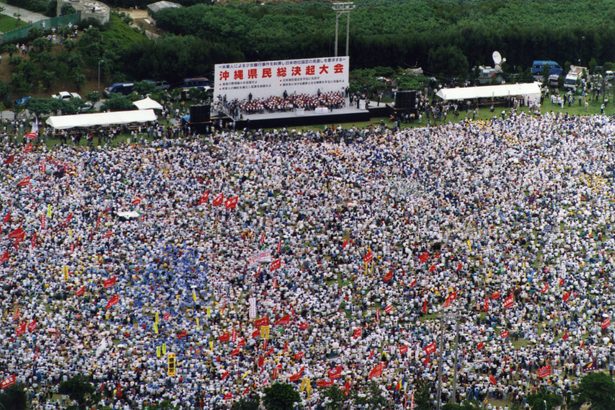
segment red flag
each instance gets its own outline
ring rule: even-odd
[[[428,260],[430,256],[430,255],[427,251],[423,252],[419,255],[419,261],[422,263],[426,263]]]
[[[494,375],[492,374],[489,375],[489,380],[490,384],[495,385],[497,384],[497,381]]]
[[[451,292],[447,297],[444,303],[444,307],[449,307],[456,298],[456,292]]]
[[[384,310],[387,314],[391,314],[393,310],[393,306],[390,304],[388,305],[384,308]]]
[[[327,388],[333,386],[334,382],[333,380],[327,379],[319,379],[321,380],[317,380],[316,385],[320,388]]]
[[[483,310],[484,312],[488,312],[489,310],[489,298],[485,298],[483,306]]]
[[[476,350],[481,350],[483,349],[485,345],[484,342],[483,343],[482,341],[478,343],[476,347],[478,349]]]
[[[409,285],[410,289],[411,288],[415,287],[417,282],[416,278],[413,278],[413,279]]]
[[[281,240],[279,240],[277,245],[276,252],[279,255],[281,252]]]
[[[269,320],[268,316],[267,316],[257,319],[254,321],[254,325],[257,327],[264,326],[268,326],[269,324]]]
[[[111,308],[112,306],[116,305],[119,301],[119,295],[115,294],[117,295],[113,295],[108,301],[106,307],[107,310]]]
[[[75,293],[76,296],[83,296],[85,293],[86,288],[87,287],[83,286],[82,287],[78,289]]]
[[[169,320],[171,316],[169,312],[165,312],[163,315],[163,319],[166,321],[168,321]]]
[[[3,218],[3,223],[10,223],[11,221],[11,215],[10,211],[8,211]]]
[[[457,271],[461,271],[461,270],[463,266],[461,262],[458,262],[456,269]]]
[[[209,190],[206,190],[201,196],[198,201],[198,205],[201,205],[207,203],[209,198],[210,192]]]
[[[350,380],[348,380],[344,383],[344,387],[343,392],[344,390],[344,395],[347,396],[349,395],[351,389],[351,385]]]
[[[370,250],[372,249],[368,249],[367,253],[363,256],[363,259],[364,263],[368,263],[372,261],[374,256],[372,251]]]
[[[277,319],[274,323],[274,325],[279,326],[284,326],[289,324],[291,319],[289,314],[287,314]]]
[[[389,270],[383,277],[383,281],[386,283],[392,280],[393,278],[393,274],[392,270]]]
[[[23,187],[27,186],[31,184],[31,177],[29,176],[26,177],[20,180],[17,184],[18,187]]]
[[[551,375],[551,370],[552,370],[550,365],[548,365],[538,369],[537,374],[539,378],[545,378]]]
[[[0,390],[8,389],[10,387],[16,383],[16,375],[12,374],[14,375],[9,376],[0,382]]]
[[[231,340],[230,339],[231,336],[229,332],[226,332],[224,333],[218,337],[219,342],[222,343],[227,343]]]
[[[238,196],[234,196],[229,198],[228,198],[225,203],[225,205],[226,209],[233,210],[237,207],[239,197]]]
[[[29,143],[25,145],[23,151],[24,153],[28,153],[32,151],[33,150],[33,146],[32,143]]]
[[[607,318],[603,320],[601,324],[601,328],[602,330],[606,330],[610,325],[611,323],[610,318]]]
[[[304,356],[304,352],[299,352],[293,355],[294,360],[301,360]]]
[[[491,294],[491,299],[495,300],[499,299],[501,295],[500,291],[496,291]]]
[[[428,310],[428,305],[427,300],[424,300],[422,306],[421,311],[423,314],[427,314]]]
[[[428,354],[428,355],[433,353],[436,352],[436,342],[434,341],[425,346],[424,349],[425,353]]]
[[[35,330],[37,325],[37,321],[34,319],[28,324],[27,328],[30,333],[33,333]]]
[[[9,164],[13,163],[15,159],[15,155],[13,154],[14,155],[10,155],[4,160],[4,164],[8,165]]]
[[[260,330],[259,329],[255,329],[252,333],[251,335],[254,339],[255,338],[259,337],[260,333]]]
[[[17,327],[16,332],[16,336],[18,337],[22,335],[26,332],[27,326],[27,322],[23,322]]]
[[[384,368],[384,362],[381,362],[375,366],[369,373],[368,378],[370,380],[374,378],[377,378],[381,376],[383,372]]]
[[[503,306],[508,309],[512,308],[514,305],[515,300],[514,299],[514,294],[512,293],[508,295],[504,301],[504,302]]]
[[[71,211],[67,216],[64,222],[64,225],[68,225],[72,220],[73,216],[73,214]]]
[[[570,299],[571,295],[571,292],[570,291],[567,291],[563,294],[562,298],[564,302],[566,302]]]
[[[360,327],[356,328],[353,331],[352,337],[355,339],[360,338],[362,335],[362,328]]]
[[[265,360],[264,356],[259,356],[257,359],[257,366],[260,368],[264,366]]]
[[[430,269],[428,269],[430,273],[431,273],[435,272],[437,268],[437,264],[433,264],[428,268]]]
[[[558,283],[561,288],[564,284],[565,283],[563,278],[560,278],[558,282]]]
[[[328,377],[333,380],[337,379],[341,377],[343,372],[343,366],[341,365],[339,365],[334,368],[329,370],[328,373]]]
[[[1,264],[8,261],[10,256],[8,250],[5,250],[3,254],[0,257],[0,264]]]
[[[136,197],[132,200],[131,204],[134,206],[139,205],[141,203],[142,199],[143,198],[137,197]]]
[[[549,286],[548,282],[545,282],[541,290],[541,293],[546,293],[548,291],[549,287]]]
[[[108,288],[112,287],[116,284],[117,280],[116,276],[112,276],[112,277],[103,281],[103,286],[104,288]]]
[[[507,330],[503,330],[500,334],[501,338],[505,339],[509,337],[510,332]]]
[[[303,322],[298,325],[298,326],[300,330],[307,330],[309,327],[308,323],[304,322]]]
[[[177,333],[177,339],[180,340],[185,337],[187,337],[188,333],[185,329],[183,329]]]
[[[296,382],[300,380],[303,375],[304,371],[305,371],[305,367],[301,367],[301,369],[296,373],[290,376],[289,379],[290,382]]]
[[[273,261],[272,261],[269,267],[270,272],[272,272],[280,268],[282,264],[281,258],[280,260],[279,258]]]
[[[342,248],[345,249],[350,245],[350,239],[346,238],[346,240],[345,238],[342,244]]]
[[[565,331],[562,337],[563,340],[566,341],[569,339],[569,335],[568,331]]]
[[[230,355],[233,357],[238,356],[240,354],[241,350],[239,347],[237,347],[231,351]]]
[[[34,248],[36,247],[37,239],[37,233],[36,231],[32,234],[31,239],[31,247]]]
[[[403,355],[407,353],[408,351],[408,346],[404,344],[400,344],[399,347],[400,356],[401,355]]]
[[[9,239],[20,240],[20,241],[24,239],[25,237],[25,232],[21,227],[18,228],[10,232],[8,236]]]
[[[221,380],[224,380],[230,376],[230,373],[227,369],[221,376]]]
[[[232,400],[233,396],[234,395],[230,392],[226,392],[224,396],[224,400]]]
[[[224,197],[223,193],[220,193],[214,198],[213,203],[214,206],[218,206],[222,205],[223,201],[224,201]]]

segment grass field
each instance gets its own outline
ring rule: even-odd
[[[24,21],[18,20],[12,17],[4,15],[0,15],[0,32],[4,33],[7,32],[14,30],[27,24]]]

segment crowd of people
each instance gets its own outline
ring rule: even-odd
[[[228,101],[221,97],[218,98],[215,108],[228,112],[231,116],[236,117],[246,114],[258,114],[299,110],[313,111],[319,108],[325,108],[329,110],[343,108],[346,104],[345,94],[342,92],[319,92],[313,95],[309,94],[298,93],[288,94],[286,92],[281,96],[271,96],[264,98],[254,98],[250,97],[244,100],[240,100],[236,99]]]
[[[97,390],[103,393],[100,405],[135,409],[166,401],[179,408],[222,408],[277,381],[294,383],[307,409],[323,405],[325,386],[338,385],[352,401],[375,381],[392,408],[410,408],[418,380],[430,382],[433,401],[440,358],[443,372],[442,399],[500,399],[519,402],[541,385],[566,396],[586,370],[615,370],[613,338],[613,256],[615,122],[605,116],[522,115],[395,131],[383,128],[288,135],[286,131],[239,132],[221,131],[214,135],[90,150],[65,145],[49,151],[44,145],[6,146],[1,150],[0,331],[0,381],[12,375],[27,386],[33,405],[41,406],[61,381],[79,374],[91,376]],[[169,353],[177,355],[176,376],[168,375]],[[457,391],[453,392],[453,363],[457,363]]]

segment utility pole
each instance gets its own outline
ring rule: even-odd
[[[438,351],[438,361],[437,384],[437,410],[441,410],[442,406],[441,400],[442,392],[442,381],[444,344],[444,339],[445,321],[446,317],[444,314],[441,318],[440,329],[440,337]]]
[[[444,343],[446,326],[446,322],[449,318],[455,320],[454,369],[452,391],[452,403],[456,404],[457,380],[458,352],[459,336],[459,317],[457,312],[449,312],[451,313],[441,315],[440,337],[439,341],[438,354],[439,363],[438,361],[437,384],[437,410],[441,410],[442,406],[442,377],[443,369],[444,347]]]
[[[350,55],[349,54],[349,31],[350,17],[350,13],[355,7],[354,2],[336,2],[331,5],[336,14],[335,40],[335,46],[334,55],[338,57],[338,45],[339,33],[338,35],[339,27],[339,19],[344,13],[347,17],[346,32],[346,56]]]
[[[454,319],[455,317],[455,333],[454,356],[454,373],[453,377],[452,398],[452,404],[456,404],[457,383],[458,371],[458,356],[459,334],[459,317],[455,314]]]

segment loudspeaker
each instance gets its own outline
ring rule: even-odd
[[[210,113],[211,105],[199,105],[195,106],[190,106],[190,123],[201,123],[210,121]]]
[[[407,110],[414,110],[417,108],[417,104],[416,97],[417,91],[413,90],[405,90],[403,91],[397,91],[395,98],[395,109],[400,110],[398,109]]]

